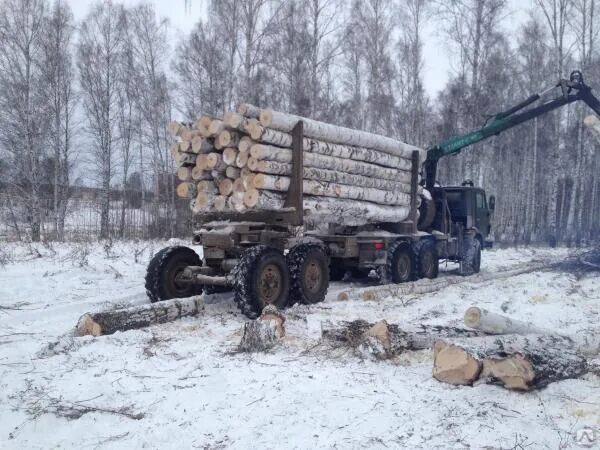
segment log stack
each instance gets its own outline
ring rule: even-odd
[[[178,197],[190,199],[190,207],[195,214],[224,211],[243,212],[249,210],[277,211],[282,208],[291,182],[292,166],[292,130],[300,120],[304,122],[304,138],[302,142],[304,166],[303,175],[304,213],[307,218],[318,219],[323,222],[332,221],[344,225],[360,225],[376,222],[399,222],[407,219],[410,212],[412,155],[415,150],[419,152],[420,164],[426,156],[423,150],[384,136],[341,127],[285,113],[259,108],[249,104],[242,104],[236,112],[228,112],[221,118],[202,116],[193,123],[170,123],[169,131],[173,138],[171,151],[177,163]]]

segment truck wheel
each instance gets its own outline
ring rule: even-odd
[[[262,245],[257,245],[243,252],[236,266],[232,272],[233,280],[234,299],[243,314],[252,319],[258,317],[266,305],[273,305],[280,309],[285,307],[288,299],[290,283],[289,271],[286,259],[281,252],[273,248]]]
[[[416,256],[411,246],[407,242],[397,241],[389,245],[387,262],[386,266],[379,268],[384,270],[384,276],[380,277],[382,282],[387,283],[391,282],[396,283],[402,283],[415,280],[416,276]]]
[[[439,273],[439,258],[435,243],[435,242],[429,239],[424,239],[426,240],[419,241],[415,249],[417,266],[417,273],[419,278],[423,278],[436,279]]]
[[[296,303],[307,304],[314,304],[324,301],[329,285],[329,259],[323,246],[316,244],[300,244],[292,248],[287,256],[288,266],[290,270],[290,293],[289,306]]]
[[[148,297],[152,303],[175,298],[183,298],[201,294],[203,287],[189,283],[183,284],[178,284],[176,278],[187,266],[201,266],[202,263],[199,256],[190,248],[181,246],[165,248],[156,253],[148,265],[147,272],[145,279],[145,286]]]
[[[460,274],[464,276],[472,275],[480,272],[481,258],[481,245],[479,239],[468,239],[465,243],[465,254],[460,267]]]

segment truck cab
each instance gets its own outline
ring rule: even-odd
[[[454,223],[459,223],[463,225],[465,229],[471,229],[475,230],[477,238],[480,240],[481,248],[491,248],[493,244],[491,237],[491,219],[492,213],[495,207],[495,197],[491,195],[488,202],[485,191],[481,188],[475,187],[469,179],[460,186],[450,186],[442,188],[445,194],[449,212]]]

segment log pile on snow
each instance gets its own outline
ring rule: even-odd
[[[393,139],[361,131],[336,126],[285,113],[262,109],[243,103],[237,112],[226,113],[222,118],[203,116],[192,124],[170,123],[169,129],[174,141],[170,149],[177,162],[179,183],[177,193],[179,197],[190,199],[190,207],[195,214],[218,211],[279,210],[284,206],[285,195],[290,185],[292,170],[292,131],[299,121],[303,122],[304,138],[302,142],[304,167],[303,176],[304,206],[307,217],[335,220],[339,224],[358,225],[370,222],[395,222],[407,219],[410,211],[411,175],[413,151],[419,151],[419,165],[425,156],[425,151]]]
[[[529,390],[543,387],[552,382],[580,376],[588,371],[587,357],[596,357],[600,352],[600,340],[595,335],[571,337],[562,335],[473,306],[465,313],[465,323],[469,328],[446,326],[402,326],[388,323],[384,320],[374,324],[361,320],[342,323],[336,326],[324,324],[322,334],[323,341],[334,346],[344,346],[351,349],[359,356],[378,360],[391,358],[407,351],[433,349],[433,376],[439,381],[455,385],[471,385],[484,383],[497,384],[511,390]]]

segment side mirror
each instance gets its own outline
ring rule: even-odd
[[[489,210],[494,211],[495,209],[495,196],[491,195],[489,198],[488,206]]]

